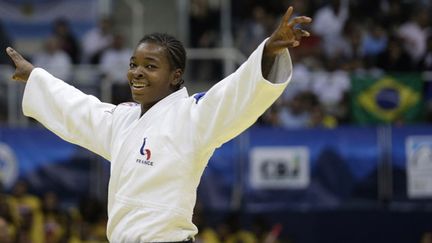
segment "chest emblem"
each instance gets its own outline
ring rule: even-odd
[[[146,157],[146,160],[150,160],[151,156],[151,152],[150,149],[146,149],[145,146],[147,138],[144,138],[143,141],[143,143],[140,149],[140,154]]]

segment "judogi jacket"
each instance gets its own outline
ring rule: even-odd
[[[63,139],[88,149],[110,161],[111,177],[109,183],[107,237],[112,242],[158,242],[181,241],[194,236],[197,232],[197,228],[192,222],[192,214],[196,199],[196,191],[204,169],[215,149],[236,136],[254,123],[257,119],[281,94],[291,78],[292,65],[288,50],[277,57],[267,81],[261,74],[261,61],[264,45],[264,41],[235,72],[216,84],[205,93],[189,96],[186,88],[182,88],[158,102],[140,117],[141,109],[139,104],[127,103],[116,106],[102,102],[93,96],[85,94],[53,76],[41,68],[34,68],[25,87],[22,107],[24,114],[34,118]]]

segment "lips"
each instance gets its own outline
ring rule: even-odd
[[[148,86],[149,88],[149,84],[143,81],[133,80],[130,83],[131,88],[132,86],[132,90],[137,92],[144,91]]]

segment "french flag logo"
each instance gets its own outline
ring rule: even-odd
[[[148,138],[144,138],[143,143],[140,149],[140,151],[141,155],[146,156],[146,160],[150,160],[151,156],[151,151],[149,149],[145,149],[146,139]]]

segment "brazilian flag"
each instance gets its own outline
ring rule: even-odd
[[[423,108],[422,101],[422,89],[423,83],[420,73],[394,73],[377,76],[365,75],[361,76],[352,76],[351,100],[353,121],[359,124],[386,124],[396,122],[410,123],[420,120]]]

